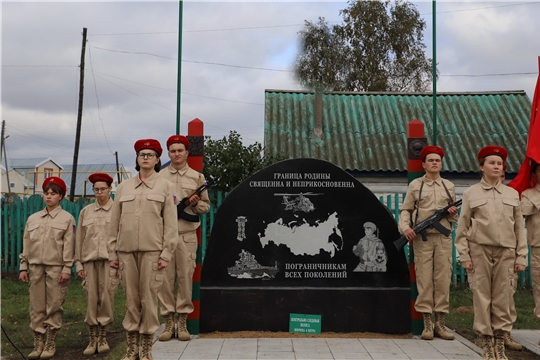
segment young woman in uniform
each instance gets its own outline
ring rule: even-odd
[[[477,155],[483,177],[480,182],[466,189],[463,195],[463,202],[457,230],[456,247],[459,252],[462,266],[467,270],[468,281],[473,294],[474,320],[473,330],[482,338],[483,360],[507,360],[504,344],[504,338],[509,335],[512,325],[509,304],[511,290],[510,281],[510,272],[524,271],[527,259],[527,245],[525,237],[523,220],[517,191],[500,183],[500,177],[508,153],[503,147],[490,145],[481,149]]]
[[[153,335],[160,325],[157,309],[158,301],[157,294],[163,283],[164,271],[171,259],[171,255],[177,244],[178,234],[177,210],[174,201],[174,184],[157,175],[161,167],[160,157],[163,152],[160,143],[153,139],[142,139],[135,143],[137,175],[132,178],[122,182],[117,188],[113,205],[109,233],[108,247],[110,267],[119,271],[126,298],[126,314],[123,321],[123,326],[127,333],[127,353],[121,360],[152,360]],[[139,345],[139,334],[142,340]]]
[[[76,242],[75,261],[77,274],[80,278],[84,279],[82,283],[87,299],[87,309],[85,322],[89,327],[89,343],[82,355],[89,356],[98,353],[104,353],[110,350],[106,337],[108,327],[113,321],[114,298],[119,282],[116,269],[110,269],[107,247],[107,233],[111,216],[112,200],[109,195],[113,178],[105,173],[94,173],[87,178],[93,185],[96,201],[81,210],[78,221],[79,225],[76,234]]]
[[[62,307],[66,297],[71,273],[74,262],[75,236],[75,220],[73,216],[61,208],[60,203],[66,192],[66,184],[61,178],[52,176],[44,180],[42,187],[46,208],[30,216],[27,221],[23,239],[23,249],[20,255],[20,266],[19,279],[23,282],[29,282],[30,317],[31,321],[30,326],[34,333],[34,350],[28,355],[28,359],[51,359],[56,352],[55,341],[58,331],[62,326],[64,311]]]
[[[531,168],[531,178],[532,182],[535,186],[523,191],[521,197],[521,207],[523,215],[526,217],[525,224],[526,222],[528,244],[531,248],[530,256],[530,260],[532,272],[533,292],[535,304],[534,313],[535,317],[540,321],[540,168],[539,164],[533,161]]]

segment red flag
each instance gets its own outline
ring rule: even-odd
[[[520,196],[523,191],[536,185],[536,179],[532,173],[531,175],[531,160],[533,160],[540,164],[540,56],[538,57],[539,69],[539,76],[537,81],[532,103],[529,132],[525,159],[524,160],[517,175],[508,185],[519,191]]]

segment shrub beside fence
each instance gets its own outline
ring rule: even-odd
[[[18,198],[12,202],[3,204],[1,208],[1,271],[6,272],[17,272],[19,267],[19,255],[22,250],[22,242],[25,224],[29,216],[45,207],[43,197],[39,195],[33,195],[26,198]],[[202,259],[204,260],[207,242],[214,223],[215,215],[226,194],[222,192],[210,192],[211,205],[209,213],[201,216],[202,250]],[[379,197],[380,202],[386,206],[397,222],[399,218],[399,210],[406,194],[402,193],[384,195]],[[453,249],[452,254],[452,283],[466,283],[466,271],[461,267],[454,244],[455,240],[455,226],[452,232]],[[62,208],[74,216],[77,222],[80,211],[92,201],[81,197],[72,203],[65,198],[61,202]],[[519,285],[532,287],[531,269],[529,265],[525,271],[519,274]],[[408,244],[404,249],[408,261]]]

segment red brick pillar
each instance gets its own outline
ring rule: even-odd
[[[415,119],[407,124],[407,142],[408,176],[408,183],[419,177],[423,176],[424,170],[422,166],[422,162],[420,158],[420,154],[422,150],[427,144],[427,140],[425,137],[424,124],[418,120]],[[415,310],[415,304],[418,294],[416,282],[416,278],[414,258],[414,252],[412,242],[409,242],[409,248],[410,280],[410,292],[411,296],[410,301],[411,325],[412,335],[421,335],[423,328],[423,315]]]
[[[187,326],[189,333],[193,335],[198,335],[200,331],[200,281],[202,258],[202,243],[201,228],[199,227],[196,232],[198,244],[196,262],[196,266],[193,277],[193,282],[192,299],[194,310],[191,314],[188,315]],[[190,143],[190,147],[188,159],[188,165],[193,169],[200,172],[203,170],[204,129],[204,124],[200,119],[196,118],[188,123],[188,138]]]

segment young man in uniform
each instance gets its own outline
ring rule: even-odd
[[[444,153],[443,149],[437,146],[426,146],[421,153],[422,165],[425,171],[425,175],[412,181],[409,186],[400,214],[399,228],[409,241],[413,240],[414,256],[418,294],[414,308],[423,315],[424,327],[421,337],[425,340],[431,340],[435,336],[448,340],[454,340],[454,335],[445,329],[444,317],[449,311],[449,289],[451,280],[452,246],[451,238],[445,236],[434,229],[426,231],[427,241],[423,241],[421,234],[416,234],[413,229],[417,224],[432,215],[437,211],[455,201],[455,191],[454,186],[451,182],[440,177]],[[441,225],[449,229],[453,228],[451,222],[456,222],[458,207],[450,207],[448,217],[441,220]],[[433,329],[432,314],[435,313],[435,326]]]
[[[174,314],[178,313],[177,336],[180,341],[190,341],[190,335],[187,329],[187,315],[193,311],[192,296],[192,279],[196,264],[197,242],[196,229],[200,226],[199,215],[209,212],[210,205],[208,194],[205,190],[200,196],[194,191],[203,184],[205,180],[203,175],[188,166],[187,161],[190,144],[187,138],[181,135],[173,135],[167,141],[168,154],[171,161],[170,165],[159,172],[160,177],[168,180],[174,184],[176,197],[178,202],[185,198],[189,199],[189,205],[183,211],[178,213],[178,245],[174,252],[169,265],[165,270],[165,279],[158,296],[161,304],[161,315],[165,317],[165,329],[159,337],[159,341],[169,341],[174,335],[175,330],[174,321]],[[174,295],[175,281],[175,275],[177,284],[176,299]]]

